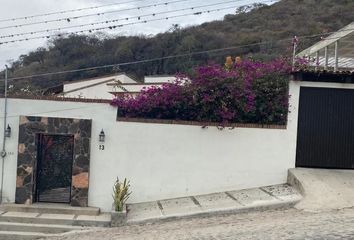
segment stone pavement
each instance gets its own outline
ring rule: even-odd
[[[302,197],[295,189],[286,184],[272,186],[236,191],[224,192],[206,195],[193,196],[181,198],[164,200],[153,202],[128,205],[128,224],[147,222],[164,221],[179,218],[201,217],[211,215],[230,213],[238,213],[259,210],[281,208],[287,208],[296,204]],[[0,239],[36,239],[51,235],[66,233],[72,231],[80,231],[85,230],[89,227],[107,227],[111,225],[111,217],[110,213],[100,213],[99,208],[81,208],[58,204],[36,204],[30,205],[2,204],[0,207]]]
[[[48,238],[48,240],[132,240],[152,239],[157,240],[255,240],[320,240],[354,239],[354,209],[349,209],[335,210],[323,212],[306,212],[292,208],[285,210],[273,210],[213,216],[175,220],[142,224],[134,224],[118,228],[98,230],[84,233],[72,234],[56,238]]]
[[[173,199],[144,203],[128,205],[128,223],[133,223],[147,221],[165,220],[172,218],[180,217],[203,216],[212,214],[237,213],[263,209],[286,208],[291,207],[300,201],[302,197],[294,188],[286,184],[258,188],[235,191],[217,193],[213,194],[195,196]]]

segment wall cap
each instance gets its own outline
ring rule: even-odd
[[[70,102],[74,102],[93,103],[111,103],[112,100],[102,99],[97,99],[79,98],[70,98],[66,97],[48,96],[35,96],[15,95],[11,95],[7,97],[10,99],[16,99],[35,100],[40,100],[55,101]],[[4,98],[4,94],[0,95],[0,98]]]
[[[192,121],[176,120],[154,119],[135,118],[117,117],[117,121],[120,122],[131,122],[140,123],[161,124],[168,124],[183,125],[200,126],[202,127],[207,126],[205,127],[213,126],[217,127],[222,126],[218,123],[214,122],[204,122]],[[244,123],[232,123],[224,125],[227,128],[251,128],[272,129],[278,129],[283,130],[287,129],[287,125],[275,125]]]

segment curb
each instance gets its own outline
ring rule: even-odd
[[[305,192],[304,188],[302,184],[295,175],[292,170],[293,169],[289,169],[288,171],[287,182],[290,186],[294,187],[295,189],[299,191],[302,196],[305,196]]]
[[[214,210],[210,211],[193,213],[189,214],[181,215],[165,216],[157,218],[146,219],[129,221],[125,224],[120,226],[125,226],[139,224],[154,223],[158,223],[172,221],[189,219],[200,218],[219,216],[226,215],[224,216],[235,214],[253,212],[257,212],[257,211],[261,212],[265,211],[272,210],[286,209],[294,207],[301,199],[300,197],[299,200],[293,201],[286,201],[282,202],[274,203],[267,205],[252,206],[239,208],[220,210]]]

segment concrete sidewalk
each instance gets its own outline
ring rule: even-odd
[[[298,209],[310,211],[336,210],[346,208],[350,208],[354,207],[354,170],[317,169],[301,168],[294,169],[289,169],[288,182],[292,185],[297,187],[303,195],[304,199],[300,203],[295,206]]]
[[[178,217],[188,217],[208,215],[244,212],[255,210],[262,210],[278,208],[285,208],[292,207],[302,199],[302,196],[293,188],[285,183],[281,185],[272,186],[243,190],[217,193],[213,194],[194,196],[144,203],[132,204],[128,205],[128,224],[147,221],[154,221],[170,219]]]

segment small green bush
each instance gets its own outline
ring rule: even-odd
[[[113,192],[112,196],[114,201],[114,205],[115,211],[119,212],[123,212],[124,208],[123,210],[124,205],[129,198],[131,194],[130,190],[129,192],[130,185],[130,181],[127,181],[126,177],[122,183],[119,179],[118,177],[114,184],[113,188]]]

